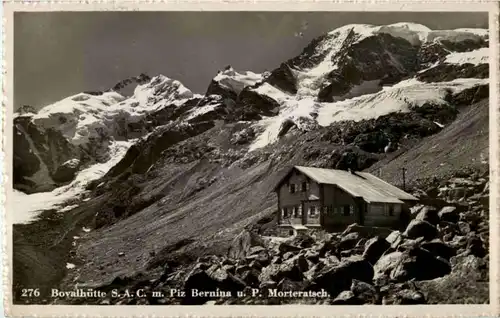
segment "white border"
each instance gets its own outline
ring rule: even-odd
[[[16,3],[12,2],[4,3],[4,71],[3,75],[4,109],[3,118],[4,180],[5,184],[4,227],[4,302],[7,316],[68,317],[86,316],[95,317],[178,317],[182,316],[199,317],[299,317],[310,316],[315,317],[338,316],[391,316],[420,317],[424,316],[443,317],[463,317],[484,316],[491,317],[500,315],[498,284],[498,267],[499,261],[498,240],[499,236],[498,165],[499,90],[499,23],[498,18],[499,4],[494,1],[323,1],[302,1],[298,2],[282,1],[229,1],[193,0],[164,2],[142,1],[131,1],[111,2],[82,0],[81,2],[53,2],[46,3],[34,2]],[[209,11],[438,11],[489,12],[490,42],[490,116],[489,120],[490,134],[490,298],[490,305],[436,305],[414,306],[385,306],[381,305],[347,306],[294,305],[274,306],[106,306],[12,305],[11,300],[11,273],[8,269],[12,267],[12,241],[11,220],[7,211],[12,211],[9,197],[12,190],[9,177],[12,173],[12,130],[10,124],[12,120],[13,80],[13,13],[18,11],[199,11]]]

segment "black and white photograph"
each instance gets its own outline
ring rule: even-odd
[[[8,217],[11,223],[11,300],[14,305],[161,305],[165,306],[296,305],[354,305],[491,305],[490,248],[490,82],[491,32],[488,12],[418,12],[390,11],[161,11],[13,12],[13,84],[12,115],[4,125],[11,135],[12,157],[6,157],[11,168]]]

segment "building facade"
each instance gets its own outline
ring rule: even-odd
[[[278,182],[275,188],[278,198],[278,224],[280,233],[285,235],[310,228],[323,228],[327,230],[335,230],[344,228],[353,223],[370,226],[391,227],[399,221],[402,211],[416,202],[417,198],[403,191],[368,173],[295,166]]]

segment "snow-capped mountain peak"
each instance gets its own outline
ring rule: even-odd
[[[487,31],[478,29],[432,30],[423,25],[414,23],[396,23],[391,25],[379,26],[364,24],[352,24],[343,26],[329,32],[303,51],[301,55],[288,61],[286,65],[274,71],[270,82],[258,87],[254,91],[272,99],[281,105],[278,116],[264,119],[255,126],[260,133],[249,149],[253,150],[275,142],[279,137],[283,124],[293,122],[300,129],[304,122],[316,122],[324,127],[336,121],[369,119],[395,112],[407,112],[412,107],[418,107],[427,104],[441,105],[446,103],[447,93],[457,94],[464,90],[487,84],[485,77],[488,71],[484,67],[488,62]],[[391,37],[380,37],[385,34]]]
[[[169,78],[163,75],[159,75],[152,78],[150,82],[136,87],[133,98],[143,105],[153,105],[162,100],[165,104],[179,100],[183,100],[195,97],[194,96],[193,92],[184,86],[180,81]]]
[[[244,88],[248,86],[252,86],[259,82],[263,81],[263,75],[259,74],[249,71],[243,73],[239,73],[235,71],[232,67],[228,67],[217,74],[213,79],[213,81],[218,83],[222,88],[227,89],[237,94],[239,94]]]
[[[356,35],[358,42],[368,37],[379,34],[388,34],[394,37],[402,38],[414,45],[420,45],[424,43],[431,42],[438,40],[445,40],[454,42],[468,40],[478,41],[482,39],[486,39],[488,35],[488,31],[484,29],[465,28],[449,30],[432,30],[421,24],[405,22],[401,22],[388,25],[377,26],[368,24],[351,24],[340,27],[329,32],[328,35],[339,35],[352,32]]]

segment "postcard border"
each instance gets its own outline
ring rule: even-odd
[[[24,3],[11,1],[4,4],[3,69],[3,114],[2,118],[3,164],[3,181],[1,194],[3,223],[3,252],[4,304],[7,316],[25,316],[52,317],[61,315],[75,317],[149,317],[164,316],[168,311],[168,316],[215,317],[290,317],[307,316],[322,317],[335,315],[364,316],[401,316],[414,317],[423,316],[450,317],[495,316],[500,314],[500,302],[498,290],[499,280],[499,254],[498,243],[500,226],[498,173],[499,163],[499,107],[500,102],[499,63],[499,4],[493,1],[316,1],[221,1],[199,0],[167,2],[154,1],[123,1],[117,2],[95,1],[69,2],[65,1],[45,3],[37,2]],[[8,124],[12,119],[13,113],[11,102],[13,98],[13,13],[21,11],[27,12],[52,11],[195,11],[283,11],[284,6],[289,11],[460,11],[489,12],[490,44],[490,116],[489,120],[490,170],[490,305],[447,305],[383,306],[378,305],[346,306],[295,305],[277,306],[88,306],[30,305],[12,305],[11,293],[12,243],[12,221],[7,212],[11,206],[9,198],[11,192],[10,179],[12,172],[12,165],[7,164],[12,161],[12,130]]]

